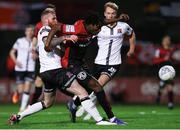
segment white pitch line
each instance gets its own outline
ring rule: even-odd
[[[138,114],[143,115],[180,115],[180,114],[174,113],[169,113],[155,112],[138,112]]]

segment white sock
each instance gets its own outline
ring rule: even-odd
[[[77,97],[76,94],[73,98],[74,101]]]
[[[89,97],[95,107],[97,100],[96,96],[93,91],[89,96]],[[81,109],[82,110],[83,108],[83,110],[85,109],[81,106],[80,110]],[[73,99],[76,100],[74,99],[78,96],[74,96]],[[88,116],[90,114],[86,111],[84,112],[87,112]]]
[[[90,99],[88,99],[81,102],[82,107],[86,110],[84,111],[86,111],[93,117],[96,122],[98,122],[102,120],[103,119],[100,115],[96,107],[92,102]]]
[[[39,103],[36,103],[30,106],[24,111],[19,114],[20,115],[20,119],[24,118],[24,117],[32,114],[38,112],[43,109],[42,103],[41,102],[37,102]]]
[[[116,117],[113,117],[108,120],[111,122],[113,122]]]
[[[94,104],[95,106],[97,101],[97,100],[96,96],[94,92],[92,92],[89,96],[91,100]]]
[[[25,93],[23,93],[21,102],[20,111],[22,111],[26,109],[29,99],[30,95],[29,97],[29,94]]]

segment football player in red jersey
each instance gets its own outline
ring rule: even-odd
[[[155,61],[153,61],[155,65],[158,65],[158,71],[162,66],[167,65],[171,65],[172,67],[171,57],[173,50],[172,46],[171,45],[171,40],[170,36],[167,35],[162,38],[162,47],[158,48],[155,52],[155,56],[153,60]],[[174,83],[173,80],[168,80],[166,81],[160,80],[159,85],[158,95],[157,96],[156,101],[159,105],[161,94],[164,87],[167,90],[168,94],[168,107],[169,109],[173,109],[174,105],[173,96],[173,87]]]
[[[100,104],[106,113],[109,119],[114,118],[114,115],[111,109],[111,107],[108,101],[107,100],[104,90],[101,88],[103,88],[98,82],[92,75],[88,73],[88,70],[85,64],[84,59],[85,53],[88,45],[92,42],[93,36],[94,35],[95,35],[100,31],[101,27],[104,23],[115,22],[112,20],[103,22],[103,20],[100,20],[99,16],[95,14],[91,14],[87,19],[83,20],[79,20],[73,25],[67,25],[63,24],[55,25],[51,25],[52,29],[49,34],[47,40],[45,49],[46,51],[51,50],[49,47],[51,39],[52,39],[55,34],[59,31],[60,31],[60,35],[62,35],[73,34],[78,36],[78,42],[71,44],[66,43],[67,47],[65,53],[66,58],[68,58],[66,62],[66,67],[72,71],[77,77],[78,82],[82,85],[82,86],[91,88],[95,93]],[[74,106],[79,104],[77,100],[68,105]],[[75,122],[75,112],[71,112],[73,117],[72,121]],[[121,20],[125,16],[121,15],[122,16],[115,20]],[[121,125],[122,125],[126,124],[122,120]]]

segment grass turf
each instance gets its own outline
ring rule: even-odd
[[[15,105],[1,105],[0,110],[0,129],[180,129],[180,106],[176,106],[174,110],[168,110],[166,106],[144,105],[115,105],[113,106],[113,110],[116,116],[127,122],[129,124],[126,126],[96,126],[94,121],[92,119],[88,121],[83,121],[82,118],[78,118],[76,123],[72,123],[70,122],[68,110],[67,110],[65,105],[56,105],[51,108],[47,110],[44,110],[40,112],[26,118],[25,118],[18,124],[10,126],[11,125],[7,125],[7,121],[10,115],[13,113],[17,112],[19,106]],[[97,108],[100,110],[101,115],[105,117],[104,113],[100,107]]]

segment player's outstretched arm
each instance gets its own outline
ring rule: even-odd
[[[75,35],[65,35],[67,36],[53,37],[50,43],[50,48],[55,48],[57,45],[62,44],[66,44],[66,42],[69,42],[76,43],[78,39],[79,38]]]
[[[45,41],[45,49],[48,53],[49,52],[59,44],[62,43],[67,43],[65,42],[69,41],[74,43],[77,42],[78,38],[76,35],[70,35],[58,37],[55,38],[54,36],[58,31],[62,31],[58,28],[60,28],[60,25],[54,25],[56,26],[51,26],[52,28],[48,35],[47,39]]]
[[[124,22],[129,20],[129,15],[127,14],[121,14],[120,16],[114,19],[105,19],[104,22],[105,26],[106,24],[110,24],[118,21],[124,21]]]
[[[129,41],[130,47],[128,53],[127,51],[127,56],[130,57],[134,54],[135,48],[135,44],[136,40],[135,33],[133,31],[131,38],[130,36]]]

